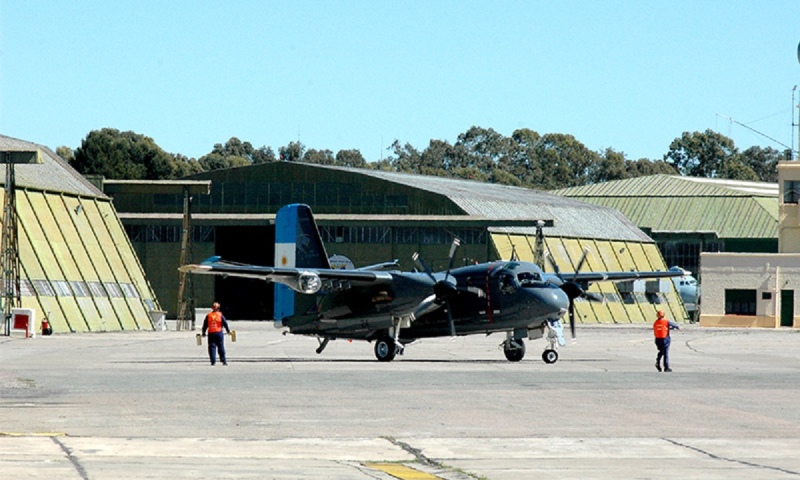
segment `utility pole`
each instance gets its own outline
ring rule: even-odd
[[[194,289],[191,275],[181,270],[180,277],[178,295],[177,330],[195,330],[195,325],[194,313],[195,309]],[[192,261],[192,233],[191,210],[191,201],[190,188],[184,185],[183,192],[183,215],[181,248],[180,265],[183,266]]]
[[[798,119],[798,123],[795,123],[794,114],[794,110],[800,107],[800,105],[795,104],[795,93],[798,87],[797,85],[794,85],[792,92],[792,111],[792,130],[791,128],[792,135],[792,139],[790,143],[791,146],[790,151],[790,156],[789,160],[793,160],[797,159],[797,157],[794,148],[794,127],[800,126],[800,118]],[[800,145],[799,143],[797,152],[800,153]],[[797,140],[800,144],[800,135]]]
[[[180,260],[180,267],[193,261],[193,245],[192,202],[193,195],[207,195],[211,193],[211,181],[166,181],[159,187],[161,191],[175,194],[181,192],[183,196],[183,213]],[[195,330],[195,296],[193,280],[191,275],[181,271],[179,276],[176,330]]]
[[[534,263],[538,266],[544,271],[545,265],[545,256],[544,252],[545,248],[545,241],[543,232],[543,228],[545,225],[545,221],[538,220],[536,223],[535,248],[534,257]]]
[[[800,160],[800,113],[798,113],[798,120],[797,124],[798,128],[798,151],[797,149],[798,155],[798,160]],[[797,54],[798,61],[800,64],[800,43],[798,43],[798,47]],[[794,89],[793,91],[793,107],[800,109],[800,105],[794,105]],[[796,85],[795,88],[797,88]]]

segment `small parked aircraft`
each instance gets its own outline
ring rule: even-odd
[[[561,272],[549,256],[554,273],[545,273],[537,264],[521,261],[497,261],[453,268],[453,261],[459,241],[455,238],[449,253],[449,265],[445,272],[432,272],[415,253],[416,271],[400,271],[396,261],[357,269],[333,269],[308,205],[294,204],[281,208],[276,216],[275,266],[261,266],[236,263],[212,257],[199,264],[181,266],[183,272],[252,278],[275,283],[274,316],[276,326],[287,327],[290,333],[317,337],[319,341],[318,354],[334,339],[355,339],[375,342],[374,353],[378,361],[390,361],[415,339],[501,332],[507,335],[501,344],[506,358],[513,362],[521,361],[525,354],[524,338],[532,339],[543,338],[546,330],[548,344],[541,357],[548,364],[558,360],[557,344],[564,345],[562,318],[567,314],[573,338],[575,334],[574,301],[580,297],[593,301],[603,301],[600,297],[586,291],[592,282],[660,278],[686,275],[686,271],[630,272],[579,272],[586,258],[586,251],[573,273]]]
[[[673,276],[672,281],[680,296],[689,315],[692,316],[697,309],[700,302],[700,296],[701,290],[695,278],[690,273],[683,270],[680,267],[672,266],[669,271],[683,272],[685,274],[677,278]]]

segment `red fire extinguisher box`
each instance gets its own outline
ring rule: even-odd
[[[35,336],[34,327],[34,322],[35,313],[33,309],[16,308],[12,310],[12,327],[16,330],[24,330],[26,338]]]

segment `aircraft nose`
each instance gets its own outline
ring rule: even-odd
[[[568,312],[569,303],[569,299],[565,292],[560,288],[543,288],[539,289],[534,289],[533,294],[535,298],[534,303],[540,305],[540,314],[549,316],[561,317]]]

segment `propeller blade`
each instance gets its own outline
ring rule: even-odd
[[[424,271],[434,282],[433,289],[433,295],[425,299],[417,308],[417,313],[424,314],[432,311],[443,306],[446,308],[450,337],[456,337],[456,331],[454,321],[449,303],[449,299],[459,294],[459,290],[456,279],[450,280],[450,272],[453,266],[456,251],[460,244],[459,238],[454,238],[449,253],[448,267],[443,279],[437,280],[433,273],[423,261],[416,251],[411,257],[420,270]]]
[[[453,239],[449,253],[449,261],[447,271],[447,276],[452,268],[455,255],[457,249],[460,245],[460,241],[457,237]]]
[[[454,322],[450,308],[450,306],[448,302],[446,305],[450,332],[450,334],[451,338],[456,336],[456,332]]]
[[[423,261],[417,251],[412,255],[412,259],[419,270],[426,273],[435,283],[436,281],[431,271],[428,267]]]
[[[578,264],[575,269],[575,270],[576,275],[580,271],[584,264],[587,258],[587,254],[589,253],[589,248],[588,246],[584,248],[582,256],[578,263]]]
[[[573,339],[577,338],[576,337],[575,327],[574,308],[574,303],[572,299],[570,299],[570,301],[568,311],[570,327],[571,334]]]
[[[584,292],[582,296],[587,299],[587,300],[597,302],[601,302],[599,303],[605,302],[605,298],[600,294],[591,292]]]
[[[548,249],[544,254],[556,275],[561,279],[561,275],[560,270],[555,260],[552,256]]]

